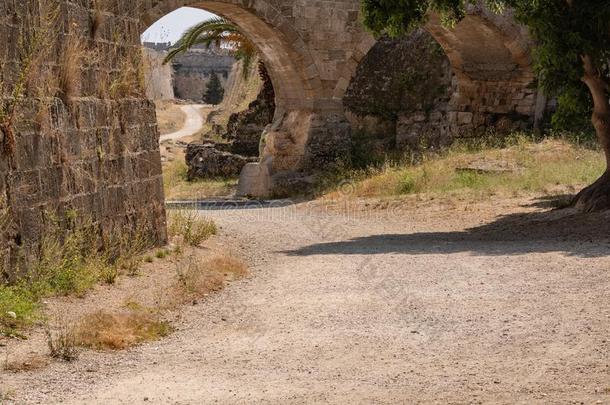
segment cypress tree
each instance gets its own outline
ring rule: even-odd
[[[212,72],[211,75],[210,80],[207,84],[206,89],[204,96],[204,100],[206,103],[216,105],[221,103],[224,97],[224,89],[216,72]]]

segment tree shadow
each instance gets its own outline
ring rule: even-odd
[[[333,254],[354,255],[366,254],[370,255],[392,253],[416,255],[457,253],[462,252],[470,252],[475,255],[523,255],[531,253],[561,252],[569,255],[583,257],[602,257],[610,254],[610,212],[584,214],[571,209],[558,209],[542,212],[518,213],[502,216],[490,223],[461,231],[443,232],[430,232],[403,234],[382,234],[355,238],[344,241],[315,244],[298,249],[283,252],[292,256],[327,255]],[[541,199],[540,204],[548,203]]]

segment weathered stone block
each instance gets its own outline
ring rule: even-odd
[[[242,170],[247,163],[253,163],[257,161],[256,157],[251,159],[230,153],[217,150],[212,145],[192,143],[188,145],[186,152],[186,160],[188,167],[188,171],[187,175],[189,180],[209,178],[227,178],[239,176]]]

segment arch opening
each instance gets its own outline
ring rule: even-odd
[[[469,7],[467,16],[453,28],[442,26],[439,16],[431,15],[426,26],[405,38],[397,39],[383,38],[374,45],[360,62],[344,99],[345,108],[353,128],[367,145],[367,151],[381,148],[382,156],[395,149],[401,152],[443,147],[457,138],[473,137],[492,132],[501,135],[514,131],[537,128],[547,106],[545,97],[538,91],[530,57],[531,41],[526,29],[516,23],[510,10],[500,16],[482,7]],[[371,142],[379,147],[370,147]]]
[[[183,1],[178,4],[173,1],[164,1],[151,8],[144,10],[141,17],[143,26],[148,27],[160,18],[183,6],[201,9],[222,17],[236,24],[256,46],[272,80],[276,95],[276,102],[278,110],[283,111],[298,109],[313,109],[315,98],[313,92],[316,80],[312,77],[307,78],[303,66],[304,56],[293,49],[291,41],[297,34],[292,31],[289,26],[282,25],[281,30],[271,25],[253,11],[233,2],[207,1]],[[267,10],[265,16],[272,12]]]
[[[272,125],[268,128],[264,152],[258,167],[249,177],[265,178],[265,190],[269,191],[275,180],[268,180],[277,174],[313,171],[332,164],[349,154],[351,127],[345,116],[345,96],[361,62],[377,41],[360,24],[360,0],[341,0],[311,4],[296,1],[280,6],[269,0],[234,1],[230,0],[155,0],[141,12],[141,19],[146,25],[178,7],[186,6],[204,9],[224,17],[240,26],[260,50],[269,71],[276,93],[277,108]],[[444,28],[433,14],[425,28],[440,45],[450,63],[453,77],[444,109],[437,114],[430,114],[429,109],[423,108],[402,121],[402,127],[409,129],[416,139],[423,130],[446,131],[451,137],[468,136],[489,129],[512,129],[514,123],[533,126],[544,106],[537,91],[529,57],[530,41],[526,31],[514,21],[510,12],[497,16],[479,5],[468,9],[467,17],[451,30]],[[421,123],[431,119],[434,125],[422,129]]]

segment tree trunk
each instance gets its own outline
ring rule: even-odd
[[[610,104],[608,90],[608,82],[601,72],[596,68],[593,61],[589,55],[582,56],[585,73],[583,81],[588,87],[591,93],[593,100],[593,107],[592,122],[596,131],[596,134],[606,158],[606,171],[595,183],[581,191],[575,198],[573,202],[574,206],[581,211],[588,212],[598,211],[610,209]]]

